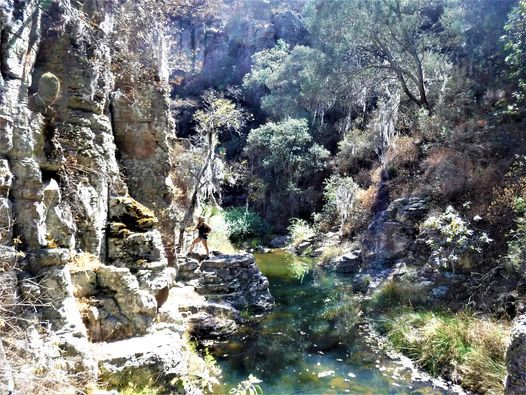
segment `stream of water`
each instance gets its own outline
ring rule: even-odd
[[[376,340],[365,331],[359,323],[359,310],[350,294],[350,278],[327,273],[315,268],[313,263],[283,252],[256,255],[257,264],[270,283],[270,291],[277,301],[273,311],[254,324],[244,327],[233,337],[226,342],[218,344],[211,350],[223,371],[223,382],[222,393],[226,393],[251,374],[262,380],[261,386],[265,395],[308,394],[443,394],[448,392],[436,387],[428,380],[415,378],[413,372],[396,359],[391,359],[378,349]]]

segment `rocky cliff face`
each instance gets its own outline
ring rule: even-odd
[[[177,92],[186,89],[195,94],[210,86],[223,87],[229,84],[240,84],[244,75],[249,72],[252,62],[251,58],[254,53],[274,46],[279,39],[284,40],[292,45],[306,44],[307,31],[302,21],[296,12],[287,9],[273,9],[272,4],[266,1],[257,0],[232,4],[232,8],[202,20],[174,17],[171,30],[173,46],[171,56],[176,59],[185,59],[185,62],[179,62],[172,72],[172,78],[180,80],[181,85]],[[297,1],[296,6],[301,9],[302,1]]]
[[[184,197],[177,196],[172,180],[185,172],[173,165],[174,121],[170,115],[166,91],[156,85],[142,85],[136,93],[140,100],[131,100],[124,93],[123,79],[113,75],[111,36],[115,17],[112,3],[98,0],[70,1],[5,0],[0,3],[1,56],[0,73],[0,262],[1,300],[21,300],[34,307],[17,311],[24,317],[28,332],[37,323],[47,322],[51,325],[53,340],[66,355],[68,372],[81,373],[84,384],[94,380],[98,373],[98,361],[92,342],[123,340],[152,332],[158,312],[176,281],[177,270],[174,243],[180,213],[187,210]],[[174,326],[175,345],[179,353],[183,344],[180,327]],[[10,376],[0,384],[17,382],[17,378]],[[164,66],[161,62],[153,74],[160,75]],[[0,375],[11,374],[0,369]],[[8,363],[3,355],[0,362]]]

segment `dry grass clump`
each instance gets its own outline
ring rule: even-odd
[[[477,166],[474,163],[467,155],[463,153],[450,148],[439,148],[432,151],[423,162],[422,166],[425,172],[424,178],[430,186],[432,192],[448,200],[451,200],[466,193],[470,190],[470,183],[473,178],[473,174]]]
[[[413,282],[400,280],[399,281],[389,280],[373,294],[370,305],[373,309],[383,311],[391,309],[395,307],[404,306],[412,306],[425,305],[427,298],[427,289]]]
[[[68,368],[68,364],[62,356],[63,351],[59,347],[57,341],[47,329],[37,324],[30,323],[22,318],[21,311],[29,306],[28,301],[17,301],[13,304],[2,304],[0,311],[0,393],[13,393],[42,395],[57,394],[67,394],[83,393],[82,389],[86,384],[86,378],[83,373],[73,374]]]
[[[420,154],[420,149],[418,143],[416,139],[410,136],[397,136],[392,144],[388,148],[387,156],[388,162],[396,167],[401,167],[416,163],[418,161]]]
[[[379,189],[377,185],[371,185],[370,187],[364,190],[361,190],[358,192],[357,199],[360,205],[364,211],[371,212],[373,206],[376,201],[378,193],[378,189]]]
[[[442,376],[460,384],[465,388],[476,393],[502,393],[504,377],[506,373],[505,356],[506,345],[510,330],[508,324],[484,318],[480,318],[466,312],[452,314],[429,312],[420,312],[412,310],[401,310],[390,314],[380,322],[380,326],[394,347],[414,360],[424,369],[435,376]]]

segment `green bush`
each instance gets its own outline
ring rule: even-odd
[[[250,237],[255,237],[262,236],[268,233],[270,229],[268,225],[258,213],[244,207],[233,207],[225,210],[224,216],[228,226],[228,234],[230,239],[234,242],[240,242],[245,240]]]
[[[295,246],[299,245],[303,241],[309,239],[315,235],[315,231],[313,227],[306,222],[305,220],[297,218],[292,218],[290,221],[291,225],[288,228],[288,232],[289,230],[292,240],[292,244]]]

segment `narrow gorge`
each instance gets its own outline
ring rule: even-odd
[[[337,0],[0,0],[0,394],[229,394],[526,394],[526,106],[526,2],[522,0]],[[198,215],[211,227],[206,254],[200,244],[189,254]]]

